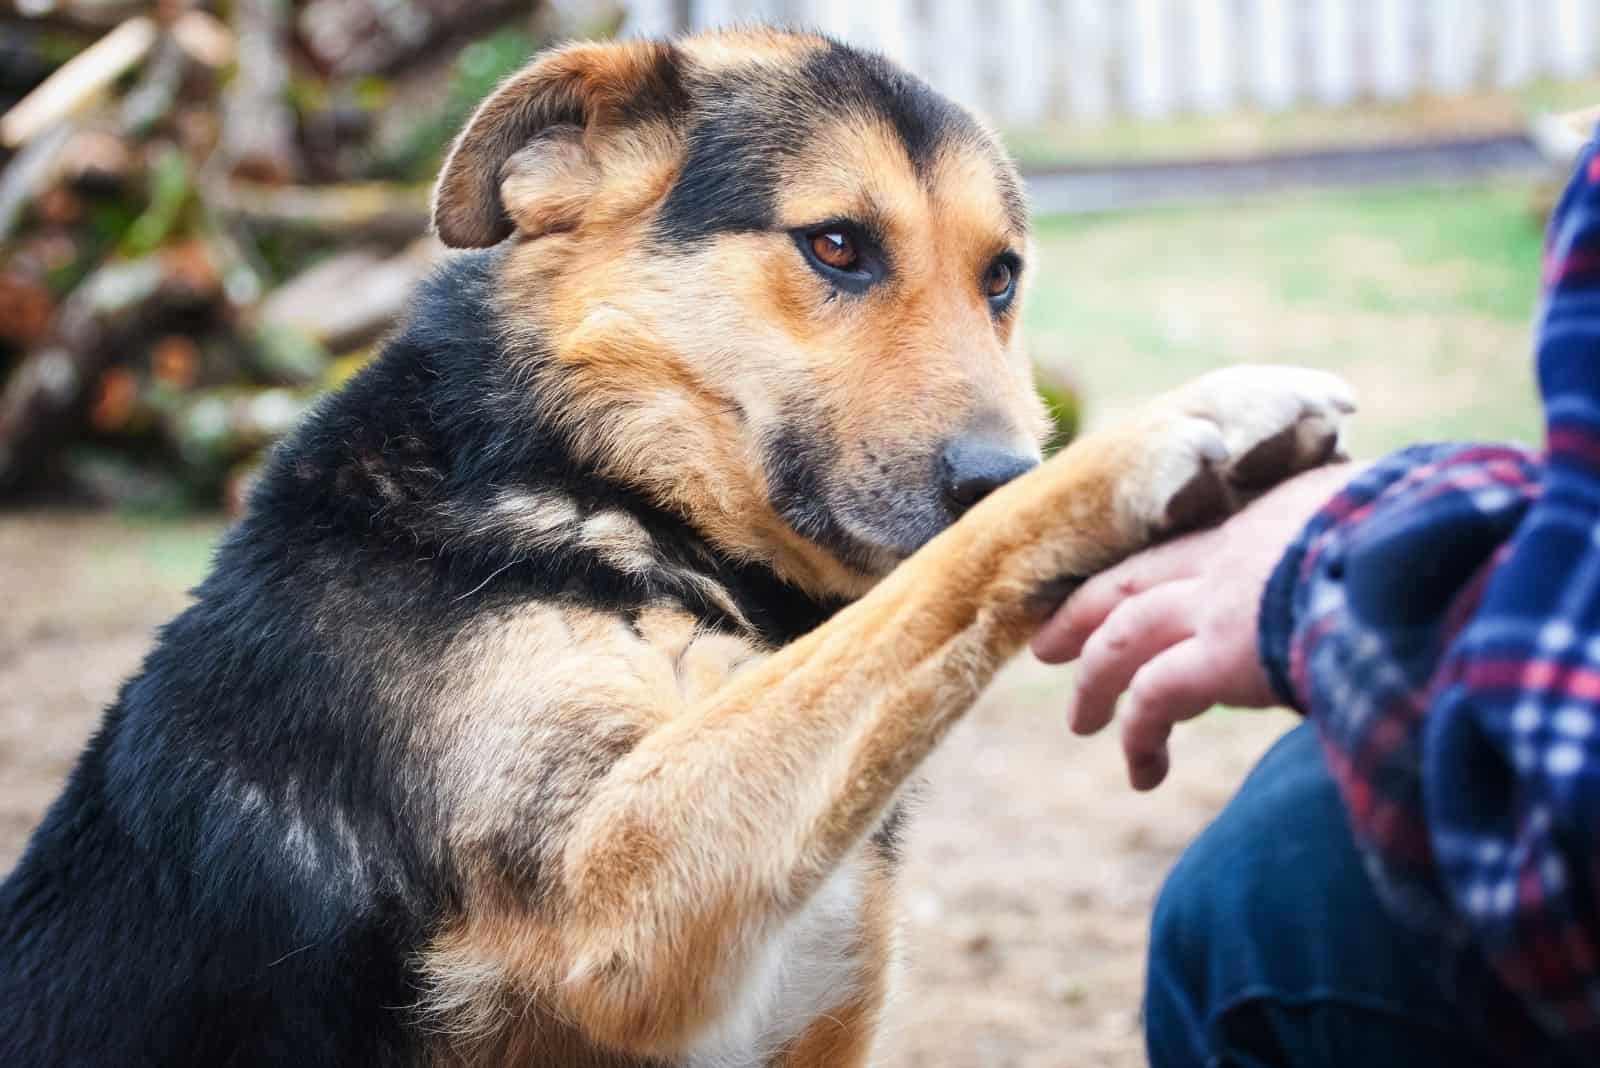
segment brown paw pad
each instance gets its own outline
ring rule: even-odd
[[[1193,477],[1170,498],[1166,506],[1161,534],[1174,534],[1197,529],[1218,521],[1232,511],[1231,499],[1223,480],[1217,469],[1209,465],[1202,465]]]

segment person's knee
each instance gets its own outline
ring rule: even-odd
[[[1241,900],[1272,893],[1270,885],[1246,885],[1259,879],[1271,883],[1256,871],[1249,845],[1235,840],[1229,825],[1219,818],[1178,860],[1158,894],[1151,920],[1144,1009],[1147,1040],[1152,1068],[1209,1064],[1214,1044],[1214,1023],[1221,1006],[1248,992],[1250,967],[1245,963],[1260,954],[1259,910],[1241,907]]]
[[[1437,1050],[1452,1011],[1437,984],[1440,948],[1399,927],[1379,903],[1352,841],[1341,803],[1310,726],[1288,733],[1256,767],[1233,800],[1180,858],[1160,891],[1152,917],[1145,1002],[1145,1027],[1152,1068],[1217,1064],[1319,1065],[1356,1062],[1327,1060],[1323,1053],[1345,1044],[1328,1042],[1327,1029],[1341,1019],[1362,1027],[1374,1056]],[[1400,1063],[1430,1065],[1437,1061],[1421,1057]]]
[[[1152,1068],[1205,1064],[1209,1058],[1207,982],[1211,969],[1206,958],[1212,947],[1204,933],[1216,929],[1208,887],[1180,862],[1166,881],[1158,897],[1151,925],[1143,1012],[1148,1054]]]
[[[1318,886],[1336,894],[1338,851],[1351,852],[1350,844],[1328,839],[1331,809],[1333,834],[1344,834],[1336,795],[1309,727],[1302,727],[1288,733],[1258,764],[1233,800],[1179,858],[1158,895],[1151,923],[1150,967],[1197,999],[1214,997],[1228,988],[1251,983],[1266,968],[1265,953],[1279,960],[1293,948],[1282,944],[1285,924],[1319,907],[1311,898]]]
[[[1207,971],[1206,959],[1213,946],[1206,934],[1217,930],[1214,912],[1215,885],[1197,871],[1198,865],[1186,863],[1190,855],[1186,854],[1168,876],[1156,900],[1150,927],[1149,962],[1151,972],[1180,987],[1190,996],[1197,999],[1203,996]]]

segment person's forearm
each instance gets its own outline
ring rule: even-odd
[[[1368,466],[1316,513],[1273,570],[1262,597],[1259,630],[1260,656],[1273,687],[1285,704],[1310,713],[1319,694],[1347,688],[1336,678],[1318,678],[1314,669],[1338,667],[1316,656],[1319,644],[1359,627],[1367,644],[1377,643],[1384,658],[1399,663],[1412,687],[1424,685],[1467,605],[1459,598],[1472,593],[1472,581],[1518,523],[1538,491],[1540,467],[1534,455],[1514,447],[1434,443],[1406,448]]]

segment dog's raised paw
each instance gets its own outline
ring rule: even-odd
[[[1217,522],[1269,487],[1338,456],[1343,422],[1357,408],[1352,390],[1340,378],[1328,372],[1288,366],[1235,366],[1207,374],[1168,395],[1155,409],[1158,428],[1143,516],[1158,533],[1173,533]]]

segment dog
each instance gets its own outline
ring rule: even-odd
[[[379,357],[280,444],[203,584],[114,702],[0,893],[0,1064],[33,1065],[853,1066],[869,1063],[892,974],[893,891],[905,785],[932,748],[1073,584],[1174,530],[1220,519],[1255,491],[1330,457],[1351,399],[1335,377],[1294,368],[1230,368],[1198,380],[1040,463],[1046,422],[1017,328],[1030,255],[1023,187],[997,140],[980,122],[881,58],[805,33],[747,30],[658,42],[576,43],[541,55],[483,102],[454,143],[436,186],[434,226],[452,252]]]

